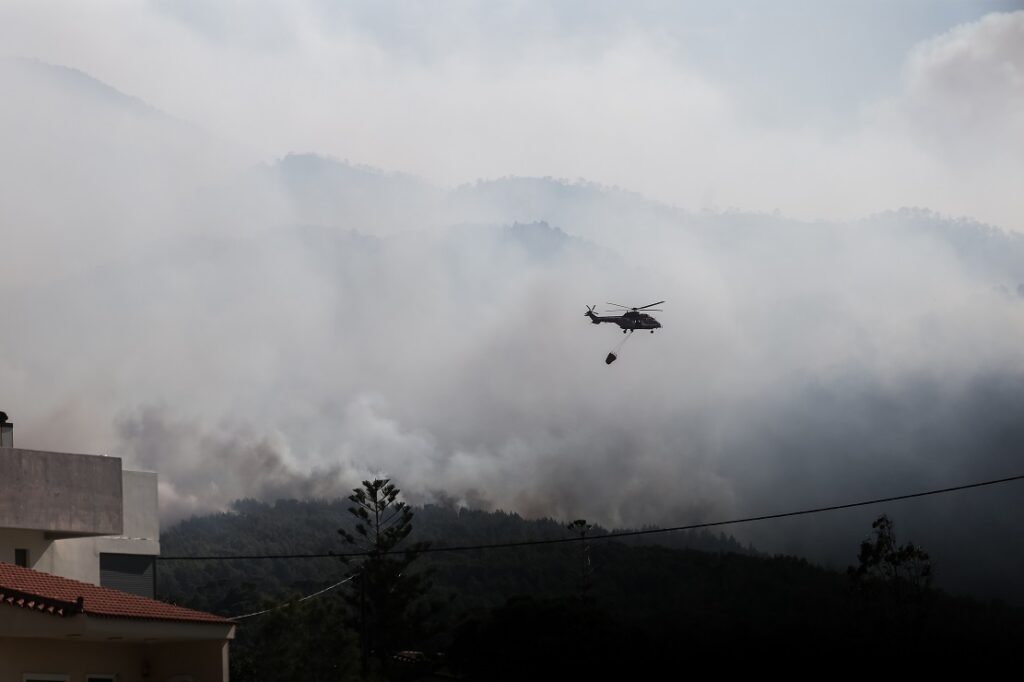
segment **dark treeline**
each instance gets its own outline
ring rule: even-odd
[[[803,662],[830,654],[918,655],[957,656],[976,651],[1009,652],[1024,633],[1024,612],[928,589],[911,599],[880,584],[856,586],[851,576],[821,568],[795,557],[764,556],[721,534],[687,532],[654,536],[628,542],[613,540],[494,550],[423,554],[415,562],[415,570],[427,573],[432,587],[412,612],[421,614],[402,648],[423,652],[419,658],[389,658],[370,665],[370,677],[417,679],[428,673],[476,679],[544,678],[549,676],[603,673],[619,667],[637,671],[670,664],[680,656],[743,655],[749,663],[798,654]],[[232,680],[361,678],[359,621],[352,608],[353,581],[301,604],[295,599],[340,581],[359,565],[330,559],[160,562],[158,576],[159,597],[231,617],[293,601],[292,605],[241,621],[232,650]],[[233,513],[196,517],[172,527],[162,535],[162,553],[170,555],[346,552],[337,529],[351,527],[348,500],[320,501],[238,502]],[[411,541],[430,541],[433,547],[571,536],[566,524],[549,519],[526,520],[514,514],[430,506],[416,508]]]
[[[209,556],[271,554],[340,553],[350,551],[337,532],[341,528],[351,529],[348,499],[328,501],[279,500],[274,505],[245,499],[234,504],[234,512],[194,517],[170,528],[161,535],[161,551],[164,556]],[[158,590],[163,597],[219,614],[235,615],[261,609],[270,600],[285,599],[297,593],[306,594],[335,583],[350,572],[338,559],[320,559],[187,562],[161,562],[157,576]],[[434,582],[460,592],[460,601],[473,606],[493,606],[510,594],[529,594],[551,577],[534,578],[530,567],[548,568],[544,555],[575,550],[558,546],[424,555],[417,565],[442,569]],[[415,518],[411,542],[426,541],[435,547],[509,542],[571,537],[565,523],[550,519],[527,520],[514,513],[477,511],[439,504],[414,508]],[[755,550],[724,534],[702,531],[666,534],[651,538],[632,538],[624,541],[630,544],[657,543],[662,546],[724,553],[753,554]],[[476,566],[494,573],[480,583],[467,583],[458,572]],[[594,526],[590,535],[605,535],[609,530]]]

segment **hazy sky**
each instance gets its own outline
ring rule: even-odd
[[[1015,196],[1024,156],[1023,14],[982,17],[1022,9],[1020,0],[865,2],[347,2],[300,0],[294,2],[174,0],[150,2],[7,2],[0,6],[0,50],[78,68],[161,109],[241,144],[263,159],[295,151],[313,151],[453,184],[509,174],[589,179],[695,209],[775,209],[804,218],[849,218],[904,205],[917,205],[1021,229],[1020,203]]]

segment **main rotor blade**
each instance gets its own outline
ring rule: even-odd
[[[615,303],[610,302],[606,302],[606,304],[615,306],[626,309],[627,310],[631,310],[632,308],[630,307]]]
[[[660,301],[638,308],[635,309],[637,310],[642,310],[647,309],[665,302],[665,300]]]

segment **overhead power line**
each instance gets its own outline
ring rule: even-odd
[[[572,536],[561,538],[541,539],[469,545],[434,546],[418,550],[420,554],[498,549],[604,540],[709,528],[815,514],[937,495],[1024,480],[1024,474],[1008,477],[926,491],[793,511],[668,527],[610,533],[604,535]],[[351,558],[392,554],[404,554],[407,550],[393,550],[386,552],[336,552],[301,554],[230,555],[156,557],[162,561],[290,559]]]
[[[229,617],[229,619],[235,621],[257,616],[289,606],[294,603],[299,603],[317,597],[338,587],[350,581],[356,577],[359,573],[354,573],[340,581],[316,592],[288,602],[269,608],[259,611],[237,616]]]

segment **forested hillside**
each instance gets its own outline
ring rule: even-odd
[[[848,575],[818,567],[796,557],[762,555],[725,535],[691,532],[654,536],[659,544],[593,539],[585,547],[578,543],[421,554],[413,565],[433,586],[409,611],[414,621],[403,648],[426,652],[422,661],[370,663],[377,674],[396,679],[434,669],[476,680],[586,671],[594,674],[639,659],[670,662],[681,642],[692,655],[728,653],[733,647],[772,656],[812,649],[810,655],[871,649],[885,655],[955,643],[959,651],[1006,651],[1024,632],[1024,616],[1019,610],[948,595],[930,588],[916,596],[895,597],[883,589],[860,589]],[[268,613],[241,619],[232,657],[233,680],[293,679],[314,674],[356,679],[360,673],[358,591],[352,581],[301,602],[296,599],[334,585],[358,571],[358,560],[346,565],[340,558],[315,559],[159,562],[160,597],[232,617],[272,608]],[[349,551],[336,530],[350,527],[347,501],[285,501],[270,504],[242,500],[231,513],[194,517],[167,530],[161,539],[164,557],[187,556],[322,553]],[[414,532],[404,544],[425,540],[435,547],[569,537],[565,523],[551,519],[527,520],[515,514],[432,505],[414,509]],[[608,531],[596,527],[590,533],[596,538]]]
[[[337,531],[351,526],[348,499],[331,500],[280,500],[272,504],[248,500],[236,502],[233,512],[193,517],[164,531],[161,539],[163,556],[204,556],[338,553],[348,551]],[[259,609],[264,603],[314,591],[337,581],[349,571],[338,558],[317,559],[189,562],[161,561],[157,586],[162,597],[228,616]],[[565,570],[556,570],[573,585],[577,548],[541,546],[454,554],[446,553],[423,556],[421,566],[438,568],[437,589],[455,591],[466,605],[495,605],[510,597],[535,591],[558,593],[563,586],[559,578],[549,585],[531,572],[542,572],[569,556]],[[565,523],[550,519],[527,520],[514,513],[481,511],[438,505],[415,508],[414,530],[409,542],[426,541],[437,547],[572,537]],[[743,546],[730,536],[703,531],[661,535],[656,541],[663,546],[733,554],[754,554],[753,548]],[[609,530],[597,527],[590,532],[594,536],[606,534]],[[627,545],[650,541],[632,538]]]

